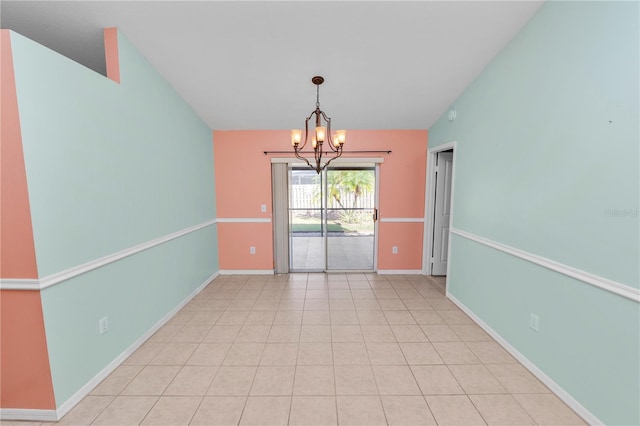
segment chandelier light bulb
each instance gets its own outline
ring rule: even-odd
[[[298,129],[294,129],[292,130],[291,131],[291,138],[292,146],[294,146],[298,145],[301,141],[302,130]]]
[[[334,146],[339,147],[337,146],[342,146],[346,140],[346,130],[338,130],[336,133],[335,137],[333,139]]]
[[[318,126],[320,127],[316,127],[316,140],[321,143],[324,142],[326,133],[326,127]]]

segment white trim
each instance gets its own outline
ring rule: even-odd
[[[269,270],[220,270],[219,273],[221,275],[271,275],[275,274],[273,269]]]
[[[0,420],[8,421],[12,420],[31,421],[58,421],[56,410],[23,409],[0,408]]]
[[[562,274],[591,285],[634,301],[640,304],[640,290],[618,282],[599,276],[590,273],[519,249],[464,231],[455,228],[451,228],[451,233],[455,234],[481,244],[530,262],[537,265]]]
[[[6,279],[0,280],[0,289],[27,290],[41,290],[114,262],[174,239],[196,231],[216,223],[217,219],[213,219],[166,235],[108,255],[62,271],[49,275],[38,280],[20,280]]]
[[[40,290],[40,284],[38,279],[0,279],[0,290]]]
[[[157,331],[165,324],[189,302],[220,274],[216,272],[209,277],[180,303],[170,311],[144,334],[134,342],[73,395],[67,400],[56,410],[57,416],[54,420],[59,420],[75,406],[99,384],[131,355]]]
[[[353,163],[357,163],[361,165],[360,163],[384,163],[384,158],[380,157],[373,157],[369,158],[363,157],[341,157],[333,160],[331,164],[335,164],[339,163],[344,166]],[[301,160],[294,157],[271,157],[271,163],[286,163],[307,164]]]
[[[380,198],[380,164],[376,164],[374,173],[375,177],[374,200],[374,206],[379,216]],[[379,226],[380,220],[376,220],[374,223],[374,243],[373,266],[373,270],[377,271],[378,266],[379,250]]]
[[[381,157],[374,157],[370,158],[362,157],[341,157],[332,161],[329,167],[330,168],[338,163],[342,167],[362,167],[366,165],[374,166],[377,164],[384,163],[384,159]]]
[[[176,232],[143,243],[100,258],[68,269],[48,276],[40,279],[40,287],[43,289],[98,268],[132,255],[177,238],[211,225],[215,223],[215,219],[190,227],[186,228]]]
[[[457,140],[439,145],[428,150],[427,159],[426,184],[425,209],[425,219],[426,225],[424,229],[423,246],[423,260],[422,273],[425,275],[431,275],[430,270],[430,266],[431,258],[430,254],[433,250],[433,237],[434,229],[433,216],[435,205],[435,164],[438,152],[453,150],[452,182],[451,186],[450,205],[450,225],[451,225],[454,212],[454,199],[456,170]],[[447,276],[449,275],[449,271],[451,256],[451,243],[448,247]]]
[[[590,425],[604,425],[604,423],[588,410],[552,379],[521,353],[487,324],[483,321],[461,302],[458,300],[447,291],[447,297],[463,311],[507,351],[563,401]]]
[[[382,269],[384,270],[378,270],[377,273],[381,275],[393,275],[397,274],[410,275],[422,274],[422,269],[408,270]]]
[[[271,223],[271,218],[217,218],[217,223]]]
[[[423,218],[380,218],[380,222],[395,223],[424,223],[425,219]]]
[[[286,158],[288,157],[272,157],[270,160],[271,163],[282,163],[291,164],[295,163],[306,164],[305,162],[294,157]]]

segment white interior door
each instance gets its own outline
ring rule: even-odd
[[[433,246],[431,261],[431,275],[446,275],[449,238],[451,197],[452,179],[453,157],[453,151],[446,151],[437,153],[436,171],[435,174],[435,185],[436,189],[435,196]]]

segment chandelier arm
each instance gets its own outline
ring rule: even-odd
[[[311,113],[306,119],[306,121],[310,120],[314,115],[316,115],[318,110],[316,109],[314,109]]]
[[[305,123],[305,136],[304,140],[302,144],[297,150],[302,151],[302,149],[306,146],[308,137],[308,122],[313,114],[313,113],[308,117],[306,118]]]
[[[308,124],[311,119],[315,114],[316,116],[316,122],[318,117],[317,111],[319,110],[315,109],[305,120],[305,138],[303,143],[300,148],[300,150],[306,146],[308,138],[309,128]]]
[[[325,120],[327,123],[327,136],[326,136],[328,143],[329,146],[332,151],[336,151],[335,150],[331,128],[331,119],[329,118],[323,113],[324,118],[325,116]]]
[[[299,159],[305,161],[308,166],[313,168],[313,167],[308,160],[304,157],[300,155],[299,156],[299,151],[297,148],[295,151],[295,157]]]
[[[341,147],[338,151],[337,149],[338,154],[325,163],[325,164],[322,168],[323,170],[334,160],[338,158],[342,155],[342,151]]]
[[[331,117],[330,119],[323,111],[320,111],[320,112],[322,116],[326,122],[330,122],[331,121]]]

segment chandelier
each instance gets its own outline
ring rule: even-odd
[[[304,141],[301,145],[302,135],[302,130],[298,129],[291,130],[291,140],[294,151],[297,158],[302,160],[319,174],[323,170],[335,159],[341,156],[343,152],[343,145],[346,139],[346,130],[338,130],[335,134],[331,135],[331,119],[320,109],[319,96],[319,87],[324,82],[324,78],[320,76],[314,76],[311,81],[316,85],[317,92],[316,109],[305,119],[305,132]],[[301,155],[303,150],[307,143],[309,138],[309,122],[315,115],[315,129],[311,140],[311,144],[314,153],[315,163],[314,165],[306,158]],[[331,151],[323,151],[323,146],[326,141]],[[333,155],[330,157],[324,157],[325,163],[322,163],[324,154]]]

